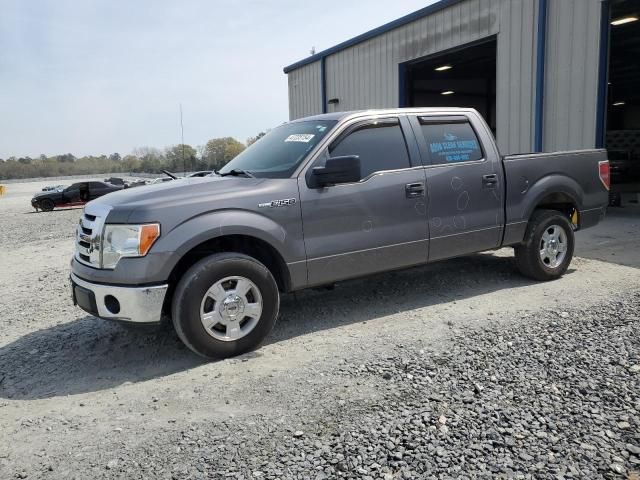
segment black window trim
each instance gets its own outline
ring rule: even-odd
[[[477,140],[482,156],[480,159],[461,162],[441,163],[434,163],[431,153],[428,150],[428,144],[422,131],[420,128],[420,134],[424,140],[425,148],[425,153],[429,164],[424,165],[425,168],[436,168],[446,166],[454,166],[483,163],[487,161],[486,153],[477,130],[474,125],[473,119],[464,115],[435,115],[431,116],[421,115],[416,115],[416,119],[419,127],[426,125],[457,124],[469,124]]]
[[[378,170],[370,173],[365,177],[356,182],[335,185],[338,186],[360,184],[366,182],[374,176],[388,173],[392,173],[410,170],[424,168],[421,166],[416,166],[412,165],[410,149],[407,140],[407,134],[404,129],[400,120],[401,115],[392,115],[380,117],[359,118],[352,122],[347,124],[341,131],[336,134],[335,138],[331,140],[326,147],[321,150],[320,155],[324,152],[328,155],[332,146],[339,143],[350,134],[364,127],[378,123],[388,126],[399,126],[402,135],[407,156],[408,163],[407,167],[383,170]],[[316,158],[313,163],[318,159]]]
[[[401,125],[398,117],[386,117],[379,119],[375,119],[375,118],[357,121],[348,125],[331,141],[327,147],[329,151],[333,146],[338,144],[351,134],[370,125],[389,126]]]

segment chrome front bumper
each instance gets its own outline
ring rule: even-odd
[[[135,323],[157,323],[161,321],[162,308],[168,285],[164,285],[145,287],[124,287],[90,283],[71,273],[70,277],[74,304],[91,314],[104,319],[125,321]]]

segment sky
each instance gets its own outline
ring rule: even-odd
[[[232,136],[242,141],[288,120],[287,78],[282,68],[307,56],[313,46],[319,51],[428,5],[435,0],[325,0],[318,2],[291,0],[146,0],[0,0],[0,158],[71,153],[77,156],[117,153],[125,155],[142,146],[162,148],[180,143],[180,103],[183,110],[184,142],[196,146],[216,137]]]

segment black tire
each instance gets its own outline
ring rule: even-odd
[[[275,324],[279,309],[279,293],[276,282],[271,273],[264,265],[247,255],[236,253],[218,253],[204,258],[191,267],[181,278],[174,293],[172,305],[172,321],[178,336],[189,349],[201,356],[211,359],[220,359],[242,354],[255,349],[269,333]],[[217,339],[208,333],[200,319],[200,310],[203,299],[208,290],[217,282],[230,276],[241,276],[251,281],[257,287],[262,298],[262,312],[255,326],[249,333],[239,339],[226,341]]]
[[[54,202],[50,199],[44,199],[39,202],[39,207],[44,211],[51,211],[53,210],[55,206]]]
[[[559,211],[551,210],[536,210],[530,219],[523,243],[515,247],[515,254],[516,266],[522,274],[530,278],[541,281],[547,281],[557,279],[565,273],[571,263],[575,242],[573,228],[568,218]],[[542,237],[545,232],[553,226],[560,227],[566,236],[566,251],[564,257],[557,266],[553,267],[545,263],[540,256]]]

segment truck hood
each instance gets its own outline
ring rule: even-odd
[[[107,194],[87,204],[86,211],[90,212],[94,209],[102,211],[109,211],[107,223],[138,223],[153,222],[172,217],[171,212],[181,212],[182,220],[225,207],[230,203],[238,208],[249,207],[246,197],[261,189],[269,179],[264,179],[226,176],[228,177],[200,177],[180,179],[153,185],[134,187]]]

